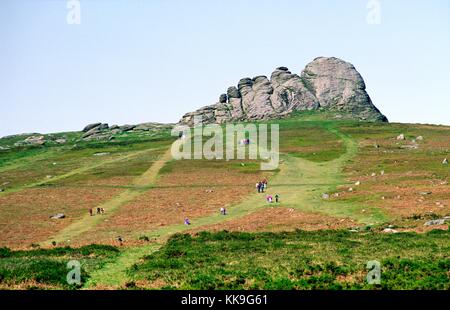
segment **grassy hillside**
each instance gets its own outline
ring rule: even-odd
[[[434,225],[423,225],[428,221],[450,216],[449,166],[441,164],[443,159],[450,156],[450,126],[372,123],[334,120],[324,113],[304,112],[287,119],[269,121],[280,125],[280,167],[274,171],[260,171],[259,160],[173,160],[170,155],[170,147],[175,139],[167,129],[116,134],[112,140],[98,141],[84,141],[80,132],[53,134],[43,146],[28,146],[18,143],[31,135],[0,138],[0,219],[0,246],[11,248],[20,262],[15,272],[26,276],[18,277],[6,272],[11,264],[11,256],[0,258],[0,286],[22,288],[34,282],[53,287],[67,287],[61,282],[49,282],[44,278],[35,279],[33,268],[26,264],[34,259],[34,253],[43,259],[51,253],[68,247],[77,248],[97,244],[118,247],[95,268],[87,268],[84,286],[88,288],[121,287],[134,281],[138,287],[206,288],[216,282],[214,288],[363,288],[364,259],[376,259],[385,264],[389,280],[382,288],[448,288],[448,222]],[[195,283],[183,275],[188,262],[193,262],[202,278]],[[243,262],[228,270],[230,274],[221,274],[215,265],[222,260]],[[168,252],[173,247],[187,249],[182,255],[163,263]],[[255,183],[264,178],[270,181],[265,194],[256,194]],[[280,203],[266,203],[266,194],[280,194]],[[199,253],[212,260],[202,261],[194,253],[201,244],[210,245]],[[278,262],[273,256],[286,262],[286,273],[276,271]],[[342,267],[345,272],[336,274],[326,268],[329,264]],[[105,208],[105,214],[90,216],[88,209]],[[197,237],[170,237],[179,233],[201,234]],[[49,219],[55,213],[64,213],[66,217],[60,220]],[[415,270],[409,275],[403,269],[393,270],[401,265]],[[372,257],[369,245],[375,246],[380,255]],[[290,244],[299,246],[306,251],[296,254]],[[250,267],[250,259],[262,263],[260,267]],[[227,207],[228,215],[224,216],[218,212],[221,207]],[[303,275],[299,272],[310,265],[314,268]],[[55,138],[64,138],[67,143],[57,144]],[[192,225],[183,225],[184,218],[190,218]],[[73,255],[63,254],[59,263]],[[419,279],[408,284],[412,274]],[[398,233],[382,232],[388,227]],[[119,236],[124,240],[122,247],[117,240]],[[236,233],[222,234],[223,229]],[[395,139],[403,133],[405,140]],[[209,235],[202,231],[218,232]],[[340,242],[346,246],[339,250]],[[403,252],[399,259],[396,252]]]
[[[367,232],[359,234],[343,231],[322,231],[310,232],[298,231],[290,233],[230,233],[226,232],[212,233],[203,232],[194,237],[187,235],[177,235],[170,239],[165,246],[155,253],[144,258],[143,262],[134,265],[128,272],[132,282],[127,284],[142,288],[187,289],[278,289],[286,290],[301,289],[450,289],[448,274],[450,267],[450,246],[448,240],[450,232],[437,230],[421,235],[412,233],[390,234],[390,235]],[[378,260],[381,264],[381,283],[377,285],[366,284],[367,261]],[[425,248],[430,250],[424,253]]]

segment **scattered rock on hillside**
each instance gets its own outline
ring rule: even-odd
[[[383,232],[386,233],[398,233],[398,231],[394,229],[390,228],[387,228],[383,229]]]
[[[41,145],[45,144],[46,140],[45,141],[45,136],[41,135],[34,135],[36,136],[31,136],[22,141],[17,142],[13,145],[15,146],[19,146],[34,145]]]
[[[122,130],[124,132],[130,131],[134,129],[137,126],[135,125],[124,125],[119,127],[121,131]]]
[[[448,164],[448,160],[449,159],[445,158],[442,163],[443,164],[445,165]]]
[[[41,136],[43,135],[39,136],[33,136],[29,137],[23,141],[27,144],[37,145],[41,145],[45,143],[45,136]]]
[[[425,196],[426,195],[430,195],[433,193],[430,191],[423,191],[425,192],[420,192],[419,195]]]
[[[173,126],[173,124],[165,124],[153,122],[147,122],[149,123],[144,123],[136,125],[137,126],[132,129],[134,130],[139,131],[147,131],[165,129],[171,129]]]
[[[0,192],[4,192],[4,189],[0,188]]]
[[[445,224],[446,220],[447,219],[442,218],[442,219],[431,220],[426,222],[424,225],[427,226],[441,225]]]
[[[423,136],[419,136],[415,138],[417,139],[415,140],[419,141],[423,141],[424,140]]]
[[[399,134],[401,135],[398,135],[396,139],[399,140],[405,140],[405,138],[404,134]]]
[[[57,214],[50,216],[50,219],[64,219],[66,216],[64,214],[60,213],[58,214]]]
[[[95,127],[86,132],[82,135],[82,138],[87,138],[91,136],[95,135],[99,133],[101,133],[101,132],[98,127]]]
[[[362,182],[359,181],[355,182],[355,186],[359,186],[361,183]]]
[[[56,139],[55,142],[59,144],[64,144],[68,141],[65,139],[61,139],[63,138],[59,139]]]
[[[100,126],[103,123],[92,123],[94,124],[90,124],[85,127],[82,131],[85,132],[91,131],[90,130]]]
[[[328,193],[324,193],[323,195],[322,193],[322,199],[329,199],[330,197]]]

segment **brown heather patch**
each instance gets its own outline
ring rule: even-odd
[[[248,186],[253,183],[252,189],[257,181],[261,180],[270,173],[266,172],[246,173],[241,173],[235,169],[217,168],[209,168],[191,169],[181,169],[161,176],[158,182],[158,186],[185,186],[200,185],[207,186],[211,183],[211,186]]]
[[[36,281],[29,280],[24,282],[18,283],[0,283],[0,290],[37,290],[35,289],[44,290],[63,290],[64,288],[60,286],[58,286],[46,284],[36,282]]]
[[[152,188],[134,201],[123,206],[113,215],[89,232],[80,237],[75,241],[77,245],[93,243],[106,244],[113,244],[117,245],[115,240],[119,235],[124,237],[126,246],[149,243],[136,240],[136,236],[140,231],[146,232],[158,229],[170,225],[183,224],[185,217],[193,221],[198,218],[217,213],[221,207],[227,207],[240,201],[254,190],[254,183],[260,179],[259,175],[238,172],[233,170],[211,169],[202,169],[197,171],[176,171],[162,176],[158,183],[169,187]],[[204,184],[211,184],[210,186]]]
[[[190,233],[196,233],[200,231],[220,231],[224,230],[233,231],[260,232],[271,231],[269,232],[292,231],[297,229],[304,230],[339,229],[355,226],[354,220],[344,218],[338,218],[318,213],[303,212],[301,211],[280,206],[281,207],[270,207],[255,212],[241,218],[231,220],[218,224],[201,227],[190,231]]]
[[[97,206],[103,202],[120,193],[121,189],[107,188],[69,188],[60,187],[56,188],[32,188],[0,197],[0,246],[6,246],[16,248],[30,247],[31,243],[37,243],[48,238],[73,222],[78,220],[87,213],[89,209]],[[53,220],[48,217],[57,213],[64,213],[67,218],[59,220]]]

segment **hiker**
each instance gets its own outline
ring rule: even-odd
[[[123,238],[120,236],[118,236],[117,239],[120,244],[120,246],[123,246]]]
[[[261,193],[264,193],[265,189],[265,185],[261,180],[260,185]]]
[[[97,214],[101,214],[101,208],[98,207],[97,210]]]
[[[185,225],[190,225],[191,224],[189,219],[187,217],[184,222]]]
[[[93,209],[91,209],[93,208],[89,209],[89,212],[90,216],[93,216]]]
[[[260,182],[257,182],[256,184],[256,188],[259,194],[260,192]]]
[[[266,197],[268,203],[272,203],[273,199],[273,198],[270,194],[268,197],[267,195],[267,199]]]
[[[220,210],[221,215],[227,215],[226,210],[226,209],[222,207]]]
[[[103,214],[105,213],[105,209],[103,208],[100,209],[102,215]]]
[[[275,197],[275,202],[278,203],[279,201],[279,194],[276,194]]]

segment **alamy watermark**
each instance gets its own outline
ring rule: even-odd
[[[186,159],[229,160],[238,159],[262,160],[260,168],[263,170],[274,170],[278,168],[279,164],[279,124],[270,124],[270,139],[268,124],[261,124],[257,125],[252,123],[242,124],[228,124],[223,127],[217,124],[211,124],[203,125],[201,116],[194,117],[194,124],[193,128],[187,126],[179,125],[172,130],[172,135],[181,138],[173,143],[171,150],[172,156],[175,160]],[[203,137],[211,137],[205,143]]]
[[[66,7],[68,11],[66,17],[67,24],[72,25],[77,25],[81,24],[81,5],[80,0],[68,0],[66,4]]]
[[[67,263],[67,269],[70,269],[66,276],[66,280],[69,285],[80,285],[81,283],[81,265],[79,261],[76,260],[72,260]]]
[[[366,277],[367,283],[371,285],[374,285],[381,284],[381,264],[379,261],[373,260],[367,263],[366,267],[369,271]]]
[[[369,0],[366,7],[368,11],[366,18],[367,23],[371,25],[377,25],[381,24],[381,4],[379,0]]]

